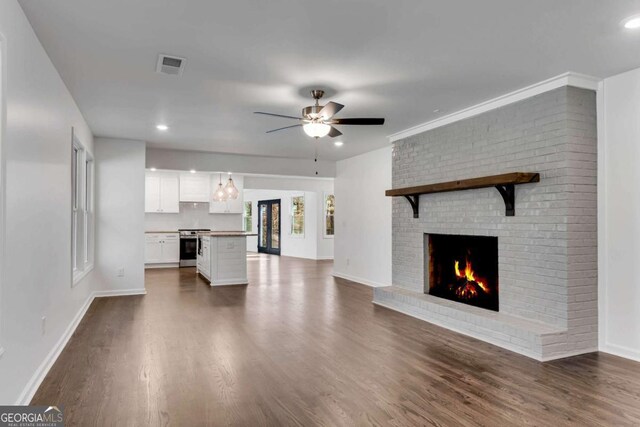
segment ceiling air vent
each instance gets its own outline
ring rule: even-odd
[[[157,63],[156,72],[163,74],[174,75],[182,75],[186,61],[186,59],[178,57],[160,54]]]

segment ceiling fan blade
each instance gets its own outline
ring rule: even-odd
[[[339,130],[332,126],[328,134],[328,136],[333,137],[331,138],[336,137],[342,135],[342,134]]]
[[[330,124],[347,125],[383,125],[386,119],[383,118],[342,118],[338,119],[334,119],[330,121]]]
[[[270,133],[282,130],[296,127],[300,127],[304,125],[300,124],[295,124],[297,125],[288,126],[275,129],[267,131],[266,133]]]
[[[293,119],[298,120],[302,120],[301,118],[292,116],[278,114],[263,112],[254,112],[254,114],[258,114],[271,116],[285,118]]]
[[[329,102],[318,112],[318,116],[324,118],[322,119],[327,120],[329,119],[339,112],[343,107],[344,109],[344,105],[333,102]]]

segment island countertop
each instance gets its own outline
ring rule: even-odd
[[[257,236],[257,233],[246,232],[242,231],[212,231],[210,232],[200,232],[197,234],[201,236],[222,237],[240,237],[253,236]]]

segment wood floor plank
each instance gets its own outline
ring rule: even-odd
[[[65,404],[67,426],[131,425],[292,426],[396,426],[419,425],[447,426],[572,425],[640,425],[640,364],[600,352],[542,364],[508,351],[372,304],[371,288],[331,277],[331,261],[315,261],[255,254],[248,259],[249,286],[209,287],[191,268],[146,270],[147,295],[96,299],[32,400],[33,405]]]

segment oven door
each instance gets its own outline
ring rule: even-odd
[[[180,242],[180,267],[195,266],[197,257],[197,236],[191,237],[181,237]]]

